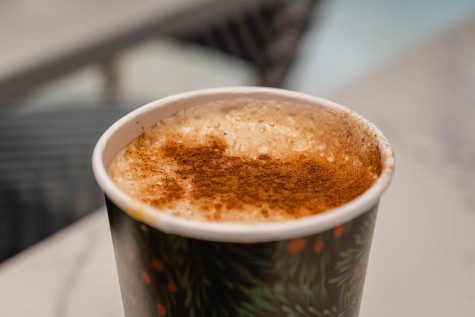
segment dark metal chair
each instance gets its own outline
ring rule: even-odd
[[[259,84],[263,86],[284,87],[286,77],[294,59],[302,36],[315,13],[314,9],[319,2],[318,0],[280,0],[282,1],[263,2],[251,11],[244,11],[234,15],[227,16],[220,20],[207,23],[205,21],[194,29],[175,34],[178,39],[191,42],[210,47],[235,56],[249,62],[256,68],[259,79]]]
[[[103,204],[103,197],[93,178],[91,163],[91,155],[94,144],[102,132],[127,111],[117,107],[104,106],[84,111],[84,105],[79,104],[75,106],[68,105],[64,109],[17,115],[0,115],[0,261],[9,257],[97,208]]]
[[[66,105],[59,110],[46,111],[26,114],[0,114],[0,261],[7,258],[92,211],[104,203],[102,195],[93,178],[90,161],[93,147],[101,132],[127,111],[116,105],[99,104],[94,106],[78,104],[74,106]],[[198,25],[178,31],[169,35],[184,41],[207,46],[238,57],[254,65],[261,85],[279,87],[283,86],[301,37],[314,11],[316,0],[260,1],[253,10],[234,12],[211,21],[199,21]]]

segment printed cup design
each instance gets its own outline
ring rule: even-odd
[[[363,288],[372,235],[376,217],[377,206],[352,221],[321,233],[295,239],[261,243],[226,243],[200,240],[164,233],[133,219],[108,200],[108,209],[124,307],[127,316],[357,316]]]

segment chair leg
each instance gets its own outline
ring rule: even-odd
[[[103,77],[103,98],[106,100],[117,100],[119,96],[120,92],[120,88],[121,81],[119,65],[118,61],[116,56],[112,55],[105,58],[100,61],[100,66]]]

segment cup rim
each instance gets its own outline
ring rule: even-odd
[[[314,96],[302,93],[280,89],[248,86],[249,87],[230,87],[206,89],[183,93],[163,98],[149,103],[129,113],[117,121],[105,131],[96,144],[92,158],[93,169],[96,180],[107,197],[131,217],[163,232],[204,240],[227,242],[237,242],[246,243],[271,241],[288,239],[322,232],[348,222],[369,210],[377,205],[381,196],[390,183],[394,173],[394,155],[388,140],[376,126],[355,112],[334,102]],[[113,136],[127,123],[134,120],[137,116],[177,101],[190,99],[205,95],[219,95],[223,94],[243,95],[262,94],[268,94],[278,97],[283,97],[297,101],[309,103],[322,107],[335,108],[343,111],[362,123],[376,136],[382,159],[382,172],[373,185],[362,194],[349,202],[338,207],[319,214],[286,221],[245,223],[235,222],[211,222],[187,219],[171,215],[170,213],[157,209],[129,196],[118,187],[109,176],[103,160],[103,155],[106,145]]]

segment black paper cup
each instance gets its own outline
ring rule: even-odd
[[[126,115],[109,128],[98,141],[93,156],[93,166],[96,179],[105,194],[124,308],[126,316],[358,316],[373,231],[380,197],[389,184],[394,172],[394,157],[388,141],[376,127],[364,118],[340,105],[314,96],[278,89],[254,87],[236,87],[203,90],[176,95],[152,102]],[[135,138],[164,118],[186,108],[216,100],[234,99],[240,97],[289,101],[309,104],[319,107],[335,108],[344,111],[370,131],[377,140],[382,159],[382,173],[371,187],[357,198],[339,207],[323,213],[284,222],[247,223],[229,222],[219,223],[184,219],[156,209],[130,197],[118,188],[108,175],[107,168],[117,153]]]

